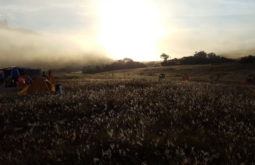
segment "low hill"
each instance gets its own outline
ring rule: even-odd
[[[189,76],[189,81],[202,82],[216,83],[231,84],[241,84],[245,83],[247,78],[251,75],[255,75],[255,65],[251,64],[228,63],[230,64],[220,64],[214,65],[210,64],[200,65],[179,65],[173,66],[155,67],[151,67],[131,69],[118,70],[100,73],[90,74],[74,73],[64,74],[58,75],[59,77],[73,79],[71,78],[98,79],[147,79],[154,80],[158,78],[161,73],[166,75],[165,81],[181,81],[184,75]]]
[[[146,67],[146,65],[140,62],[133,61],[132,59],[128,58],[124,58],[123,60],[119,60],[114,62],[110,64],[102,65],[97,65],[87,66],[83,68],[82,72],[85,73],[89,73],[89,74],[93,73],[97,73],[111,71],[118,70],[131,69],[138,68],[142,68]]]

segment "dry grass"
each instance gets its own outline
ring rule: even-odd
[[[194,83],[190,82],[182,83],[165,81],[161,82],[146,80],[89,80],[78,79],[63,82],[65,95],[21,96],[10,97],[6,96],[0,96],[0,158],[1,164],[45,164],[49,163],[76,164],[204,164],[251,164],[255,162],[255,101],[254,90],[250,88],[240,88],[228,86],[221,86],[204,83]]]

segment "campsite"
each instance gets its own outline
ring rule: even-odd
[[[6,68],[0,69],[1,73],[0,94],[7,95],[13,95],[22,94],[20,95],[29,94],[29,95],[36,94],[49,94],[57,92],[55,88],[59,88],[60,84],[56,84],[55,80],[50,70],[49,72],[48,77],[44,71],[41,76],[41,70],[39,69],[24,68],[18,67],[8,67],[10,68]]]
[[[255,165],[255,5],[255,0],[114,0],[0,0],[0,165],[168,165]]]
[[[211,69],[210,65],[193,66],[193,71],[189,81],[182,81],[182,75],[186,71],[190,72],[191,66],[156,67],[106,72],[95,74],[69,73],[56,73],[56,81],[63,85],[64,94],[60,94],[4,95],[0,95],[0,103],[1,107],[0,116],[1,126],[0,139],[0,160],[5,163],[38,164],[46,162],[54,163],[79,164],[86,162],[90,164],[139,164],[169,164],[224,164],[228,162],[235,164],[239,162],[245,163],[254,162],[255,134],[254,125],[255,89],[253,85],[245,84],[245,77],[242,73],[251,74],[253,65],[241,67],[233,72],[233,65],[223,65],[214,66],[226,74],[219,82],[211,82],[207,72],[202,73],[200,68]],[[159,73],[164,73],[167,77],[163,80],[158,80]]]

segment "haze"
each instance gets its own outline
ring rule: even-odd
[[[254,20],[255,14],[255,1],[251,0],[183,0],[176,1],[162,0],[155,1],[149,0],[110,0],[106,2],[102,0],[43,0],[38,1],[30,0],[5,0],[0,2],[0,59],[2,64],[11,65],[15,58],[16,64],[22,61],[22,64],[47,62],[51,61],[53,65],[61,60],[61,64],[74,63],[78,63],[82,65],[93,62],[106,61],[110,58],[115,59],[120,59],[126,57],[141,61],[159,60],[160,53],[168,53],[172,58],[192,55],[195,51],[204,50],[208,52],[213,52],[232,57],[238,57],[251,54],[255,54],[254,48],[255,42]]]

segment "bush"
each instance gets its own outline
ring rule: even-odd
[[[199,64],[216,64],[232,62],[235,60],[219,56],[214,53],[208,53],[208,54],[204,51],[199,51],[201,52],[197,52],[192,56],[184,57],[180,59],[175,59],[177,58],[166,61],[165,59],[163,63],[162,61],[162,66],[173,65],[177,65],[182,64],[186,65]]]
[[[242,57],[239,62],[242,63],[246,64],[251,63],[255,63],[255,56],[249,55],[250,56]]]
[[[87,66],[83,68],[83,73],[96,73],[110,71],[117,70],[128,69],[141,68],[146,67],[146,65],[142,63],[133,61],[132,59],[126,58],[122,60],[119,60],[113,63],[108,65],[92,66]]]

